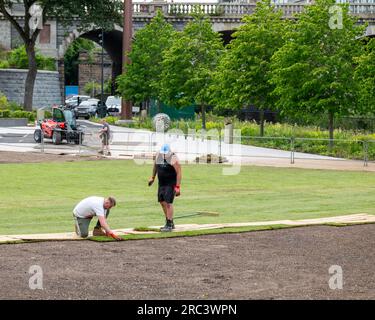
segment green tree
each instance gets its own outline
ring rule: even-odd
[[[160,104],[160,85],[162,70],[163,52],[171,46],[174,36],[176,32],[171,24],[167,23],[161,11],[159,9],[150,23],[136,33],[132,46],[132,51],[128,54],[131,64],[127,66],[126,73],[117,78],[118,90],[122,97],[134,103],[139,103],[153,99],[157,100]]]
[[[94,81],[90,81],[85,84],[84,89],[83,89],[85,94],[91,96],[91,97],[95,97],[101,93],[101,83],[99,83]],[[108,79],[108,80],[104,82],[104,89],[103,93],[106,94],[111,94],[112,85],[111,84],[111,79]]]
[[[276,86],[274,92],[278,99],[276,105],[282,112],[295,115],[299,113],[321,115],[328,114],[328,122],[330,141],[330,146],[333,146],[334,116],[346,115],[355,112],[357,99],[357,86],[354,80],[354,57],[358,56],[362,47],[357,38],[363,35],[364,27],[356,25],[356,18],[349,16],[348,5],[337,5],[334,0],[316,0],[314,4],[306,7],[304,12],[298,15],[298,21],[290,31],[285,33],[286,44],[273,55],[272,64],[273,69],[271,82]]]
[[[218,63],[219,58],[223,50],[223,45],[219,34],[213,31],[209,19],[200,13],[193,14],[193,20],[187,24],[183,31],[177,35],[171,47],[166,51],[164,56],[161,89],[163,101],[175,106],[180,107],[196,104],[201,107],[202,119],[202,128],[206,129],[206,120],[205,111],[210,99],[210,87],[213,81],[213,75]]]
[[[218,69],[215,75],[215,80],[212,88],[213,94],[212,102],[217,108],[230,109],[240,109],[245,105],[254,104],[260,111],[260,135],[263,136],[264,132],[264,110],[272,107],[274,102],[274,98],[271,94],[275,87],[269,82],[271,75],[270,64],[271,58],[276,51],[283,45],[284,41],[282,37],[286,29],[286,23],[282,18],[282,10],[275,10],[275,6],[271,5],[270,0],[264,0],[257,3],[256,8],[253,14],[243,18],[242,22],[244,23],[233,35],[234,38],[228,46],[220,61]]]
[[[90,40],[81,38],[77,38],[73,42],[68,48],[65,54],[64,59],[65,83],[68,85],[78,85],[78,75],[79,59],[79,55],[81,51],[86,51],[91,52],[95,49],[95,44]]]
[[[114,23],[121,21],[121,15],[120,10],[122,7],[122,2],[117,0],[82,0],[78,1],[72,0],[0,0],[0,11],[4,16],[12,25],[19,34],[23,41],[26,49],[28,61],[28,72],[25,83],[24,108],[27,110],[32,110],[32,105],[34,88],[37,71],[37,66],[35,44],[41,29],[38,27],[33,29],[33,23],[35,16],[31,16],[33,5],[38,4],[42,10],[42,21],[45,21],[47,17],[57,17],[59,21],[67,24],[74,18],[80,18],[81,29],[89,28],[94,24],[102,28],[111,29]],[[15,3],[22,3],[25,11],[25,17],[23,23],[13,16],[11,11],[12,7]]]
[[[90,95],[91,97],[95,97],[99,92],[100,94],[101,88],[101,84],[98,83],[94,81],[93,81],[86,83],[86,85],[84,87],[84,92],[86,95]]]
[[[363,114],[369,112],[373,113],[375,108],[375,39],[373,38],[368,42],[364,53],[359,57],[355,60],[358,64],[357,68],[355,72],[355,79],[359,85],[359,105]]]
[[[113,83],[112,78],[110,78],[105,81],[104,80],[104,85],[103,89],[105,94],[112,94]]]

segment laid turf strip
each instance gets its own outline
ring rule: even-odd
[[[134,234],[122,236],[123,240],[133,240],[156,239],[170,238],[183,237],[189,237],[205,235],[214,234],[223,234],[238,233],[256,231],[260,231],[273,230],[285,228],[294,228],[297,226],[277,225],[272,226],[261,226],[241,227],[231,228],[231,227],[216,229],[199,230],[179,232],[164,232],[145,234]],[[118,241],[108,237],[100,236],[98,237],[90,237],[89,240],[100,242],[107,242]]]

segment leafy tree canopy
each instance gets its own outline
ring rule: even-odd
[[[271,82],[275,87],[274,93],[277,97],[276,107],[285,112],[297,113],[299,112],[317,114],[327,113],[332,116],[353,113],[356,107],[357,95],[357,85],[354,79],[354,58],[360,54],[362,47],[358,39],[364,33],[364,27],[356,25],[356,18],[349,15],[348,10],[348,5],[344,4],[337,5],[334,0],[316,0],[315,4],[306,7],[305,11],[297,16],[298,21],[285,35],[284,39],[286,43],[281,49],[276,52],[272,59],[272,75]]]
[[[136,33],[132,46],[132,51],[128,54],[131,64],[127,66],[126,73],[118,77],[117,81],[118,85],[118,90],[122,96],[131,101],[138,103],[152,99],[160,99],[160,85],[162,70],[163,53],[170,47],[174,38],[176,32],[171,24],[166,22],[161,11],[158,10],[156,15],[150,23]]]

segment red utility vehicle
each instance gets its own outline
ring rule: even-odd
[[[42,134],[43,138],[52,139],[52,142],[57,145],[61,143],[64,139],[69,143],[82,144],[84,134],[77,124],[74,113],[74,111],[60,107],[52,108],[52,119],[44,119],[43,121],[39,121],[39,128],[34,131],[34,138],[35,142],[40,143],[42,140]]]

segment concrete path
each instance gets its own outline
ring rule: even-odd
[[[291,156],[291,152],[287,151],[243,145],[239,143],[229,144],[215,140],[201,139],[195,136],[190,136],[186,137],[182,135],[157,133],[146,130],[126,128],[115,126],[110,126],[113,133],[113,139],[111,144],[112,158],[121,158],[125,156],[137,156],[146,154],[150,154],[156,151],[165,143],[169,143],[174,151],[178,154],[181,160],[194,161],[196,157],[210,153],[225,157],[231,162],[240,162],[250,158],[257,159],[255,158],[283,159],[289,161]],[[40,150],[41,145],[33,142],[32,138],[35,127],[16,127],[12,128],[0,128],[0,151],[10,151],[27,152]],[[81,120],[79,122],[85,132],[84,147],[64,144],[57,146],[53,145],[49,140],[45,140],[44,151],[50,153],[60,153],[79,154],[96,153],[101,145],[97,133],[101,125],[89,121]],[[327,160],[344,160],[341,159],[304,153],[294,153],[295,158],[302,159]],[[9,142],[11,135],[14,139]]]
[[[173,149],[184,163],[196,163],[196,158],[210,153],[223,156],[228,166],[235,166],[248,165],[282,167],[338,170],[375,171],[375,162],[368,162],[366,166],[363,160],[349,160],[298,152],[294,153],[294,163],[291,162],[291,152],[280,150],[237,144],[228,144],[214,140],[203,140],[196,137],[171,134],[160,134],[146,130],[126,128],[115,126],[111,126],[113,133],[113,139],[111,143],[112,159],[133,159],[139,163],[144,163],[151,160],[153,155],[163,143],[170,143]],[[50,154],[63,154],[83,156],[95,156],[100,147],[100,141],[97,133],[101,125],[85,120],[78,121],[85,131],[84,145],[82,146],[64,144],[56,146],[49,141],[45,139],[44,152]],[[42,152],[41,145],[32,142],[32,137],[35,127],[18,127],[16,128],[0,128],[0,151],[37,152]],[[14,136],[15,142],[9,142],[10,136]]]
[[[375,223],[375,215],[363,214],[354,214],[352,215],[348,215],[332,217],[312,219],[296,220],[261,221],[257,222],[233,223],[211,224],[186,224],[176,225],[176,228],[174,232],[178,232],[200,230],[219,229],[223,228],[236,227],[265,226],[276,225],[297,226],[316,225],[320,225],[332,223],[346,224],[369,223]],[[0,244],[21,241],[50,241],[85,240],[80,238],[74,233],[69,233],[39,234],[15,235],[6,235],[0,236]],[[113,230],[120,235],[133,234],[145,234],[156,233],[154,232],[139,232],[130,228],[126,229]],[[150,228],[159,228],[162,226],[153,226]]]

